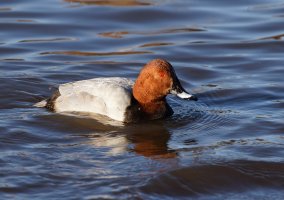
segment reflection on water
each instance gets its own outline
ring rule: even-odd
[[[283,3],[277,0],[223,1],[208,1],[178,0],[174,1],[148,0],[105,1],[87,0],[49,0],[43,1],[0,1],[0,151],[0,199],[71,199],[241,199],[284,199],[283,188],[284,129],[283,122],[284,115],[283,51]],[[58,84],[97,77],[121,76],[135,79],[141,68],[147,61],[159,57],[171,61],[184,88],[200,97],[198,102],[183,101],[169,95],[168,101],[175,112],[171,118],[138,124],[125,124],[113,121],[103,116],[95,116],[84,113],[56,114],[32,105],[47,97]]]
[[[140,46],[141,48],[146,47],[151,47],[162,46],[175,45],[172,43],[167,43],[163,42],[165,43],[159,42],[161,43],[152,43],[144,44]]]
[[[91,134],[83,135],[90,139],[90,143],[96,147],[105,147],[109,148],[109,153],[113,156],[117,156],[123,154],[127,152],[134,152],[135,154],[144,156],[152,159],[163,158],[175,158],[177,155],[175,151],[169,149],[168,144],[170,138],[170,134],[166,128],[161,124],[147,124],[147,127],[143,127],[143,125],[136,125],[122,128],[122,129],[116,132],[112,132],[108,134]]]
[[[61,51],[63,52],[56,51],[58,52],[42,52],[41,55],[66,55],[83,56],[106,56],[117,55],[115,56],[121,55],[138,54],[149,54],[152,52],[146,51],[133,51],[115,52],[104,52],[106,53],[98,52],[90,52],[72,51]]]
[[[142,129],[140,126],[132,127],[133,131],[129,134],[127,136],[128,141],[129,141],[134,144],[130,146],[130,150],[140,155],[147,156],[145,157],[160,158],[174,158],[177,156],[176,152],[168,147],[168,143],[170,138],[170,134],[166,127],[163,126],[163,124],[147,124],[147,127]]]
[[[23,40],[19,41],[21,43],[35,43],[39,42],[37,43],[52,42],[62,42],[71,41],[75,41],[78,39],[74,38],[43,38],[39,39],[35,39]]]
[[[261,40],[271,40],[272,39],[277,40],[281,40],[282,38],[283,36],[284,38],[284,34],[278,34],[280,35],[271,36],[258,39]]]
[[[110,32],[100,33],[99,35],[104,37],[117,38],[122,38],[126,35],[149,35],[153,36],[163,34],[170,34],[179,33],[194,32],[198,32],[205,31],[204,29],[196,28],[172,28],[168,29],[155,31],[148,31],[147,29],[147,32],[130,32],[124,31],[114,32]]]
[[[143,0],[139,1],[133,0],[119,0],[121,1],[113,0],[65,0],[66,2],[75,3],[79,3],[85,5],[94,5],[111,6],[144,6],[151,5],[151,3]]]

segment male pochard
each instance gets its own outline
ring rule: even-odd
[[[97,78],[73,82],[59,85],[58,90],[48,99],[36,104],[39,107],[45,107],[50,110],[60,113],[65,112],[84,112],[95,113],[107,116],[115,120],[125,122],[135,122],[141,120],[150,120],[162,118],[172,115],[173,111],[166,101],[166,96],[171,93],[176,95],[182,99],[197,100],[197,97],[186,92],[180,83],[171,64],[163,59],[154,59],[143,67],[135,83],[131,79],[115,77],[109,78]]]

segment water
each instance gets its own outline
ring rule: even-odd
[[[169,1],[149,0],[98,1],[94,0],[59,0],[31,1],[14,0],[0,2],[0,151],[0,199],[284,199],[284,177],[284,78],[283,56],[284,48],[284,5],[282,1],[255,0],[230,2],[223,0],[212,1],[180,0]],[[175,112],[171,118],[146,123],[123,126],[105,118],[97,120],[87,116],[64,116],[33,107],[34,103],[49,95],[57,84],[96,77],[122,76],[135,79],[142,66],[152,58],[164,58],[171,62],[185,88],[200,97],[198,102],[183,101],[171,96],[168,100]]]

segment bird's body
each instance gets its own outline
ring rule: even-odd
[[[153,119],[162,118],[170,115],[174,112],[167,103],[165,98],[170,92],[179,96],[182,98],[193,99],[195,100],[192,95],[186,93],[180,84],[171,65],[167,62],[160,59],[156,59],[147,64],[141,71],[135,83],[131,79],[117,77],[103,78],[97,78],[67,83],[65,84],[59,85],[58,90],[48,99],[43,102],[40,102],[36,105],[40,107],[45,107],[51,110],[59,113],[70,112],[84,112],[95,113],[107,116],[115,120],[125,122],[133,122],[143,118],[148,119]]]

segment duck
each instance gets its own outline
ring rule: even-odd
[[[49,110],[57,113],[76,112],[84,112],[104,115],[114,120],[126,123],[137,122],[143,120],[152,120],[164,118],[171,116],[174,112],[166,100],[166,96],[169,94],[173,94],[182,99],[197,101],[198,98],[194,95],[187,92],[182,86],[171,64],[167,61],[163,59],[154,59],[147,63],[141,70],[135,82],[130,79],[121,77],[112,77],[96,78],[72,82],[59,85],[54,93],[48,98],[36,104],[37,107],[43,107]]]

